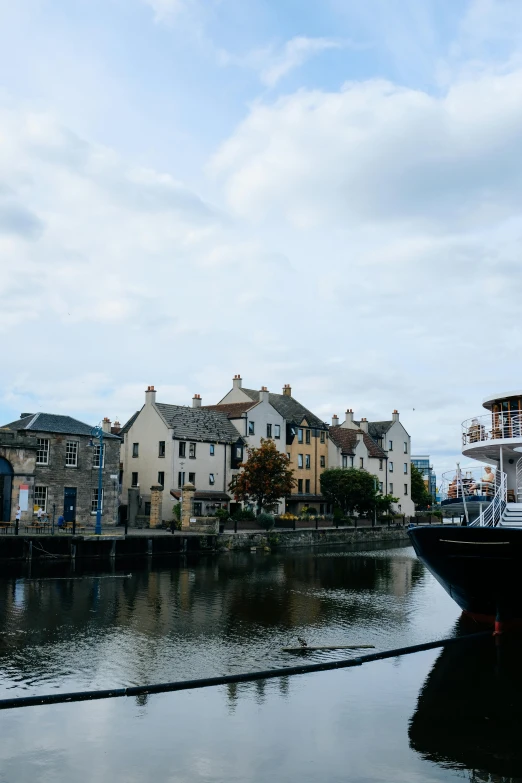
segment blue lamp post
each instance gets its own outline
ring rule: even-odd
[[[99,456],[98,488],[95,533],[96,535],[100,535],[102,531],[101,521],[102,511],[103,469],[104,444],[103,441],[104,432],[102,427],[96,426],[91,431],[91,437],[99,440],[100,449]]]

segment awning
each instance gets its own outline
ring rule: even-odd
[[[228,494],[218,491],[198,491],[196,490],[193,496],[195,500],[199,500],[221,502],[228,502],[232,499]],[[170,492],[171,496],[178,500],[181,498],[181,490],[171,490]]]

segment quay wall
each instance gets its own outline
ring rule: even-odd
[[[337,545],[359,549],[366,544],[407,544],[409,540],[405,528],[362,528],[357,530],[349,529],[310,530],[226,533],[220,535],[210,534],[158,534],[148,535],[145,530],[142,535],[96,537],[92,536],[53,535],[0,535],[0,561],[47,560],[71,560],[82,558],[112,559],[119,557],[160,556],[172,555],[222,553],[255,549],[260,551]]]

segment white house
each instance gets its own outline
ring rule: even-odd
[[[172,520],[172,508],[180,496],[183,484],[190,481],[196,488],[194,499],[194,512],[196,516],[212,513],[216,508],[227,505],[231,499],[228,489],[229,484],[243,458],[243,441],[225,413],[202,408],[200,395],[194,395],[192,407],[168,404],[156,402],[156,390],[151,385],[145,393],[145,405],[132,416],[119,433],[123,440],[121,451],[121,460],[123,468],[122,482],[122,501],[126,503],[129,488],[139,488],[142,505],[141,513],[147,515],[151,487],[159,485],[164,487],[162,503],[162,520],[167,521]]]
[[[338,417],[334,416],[330,430],[331,438],[336,429],[352,430],[362,434],[357,449],[353,454],[355,467],[361,467],[360,458],[368,459],[368,464],[364,466],[369,472],[376,476],[383,493],[392,495],[398,498],[395,508],[395,512],[412,516],[415,510],[411,495],[411,438],[400,421],[398,410],[393,411],[391,420],[370,422],[365,417],[356,422],[352,409],[347,409],[345,421],[339,426]],[[369,453],[367,458],[363,453],[363,443],[367,448],[370,440],[377,446],[384,456],[381,469],[381,458],[376,450],[373,456]],[[339,454],[335,454],[332,446],[331,454],[337,466]],[[351,460],[351,454],[346,450],[346,457]],[[337,442],[342,437],[337,434]]]

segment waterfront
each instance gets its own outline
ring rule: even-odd
[[[310,644],[349,643],[374,644],[378,650],[440,638],[458,632],[458,609],[407,547],[363,552],[307,551],[265,555],[241,554],[173,563],[117,563],[110,574],[95,564],[39,566],[39,571],[14,567],[0,582],[2,613],[0,661],[0,697],[5,697],[157,682],[291,665],[297,660],[280,649],[303,635]],[[441,653],[432,651],[346,670],[204,690],[131,699],[30,708],[1,713],[0,781],[14,783],[25,781],[183,781],[354,780],[461,780],[467,765],[473,766],[473,747],[466,762],[437,750],[437,735],[426,715],[426,682]],[[307,654],[307,663],[348,655],[345,651]],[[489,676],[488,663],[474,677]],[[411,744],[408,734],[409,722],[415,714]],[[448,677],[456,662],[443,665]],[[461,729],[467,736],[468,715]]]

